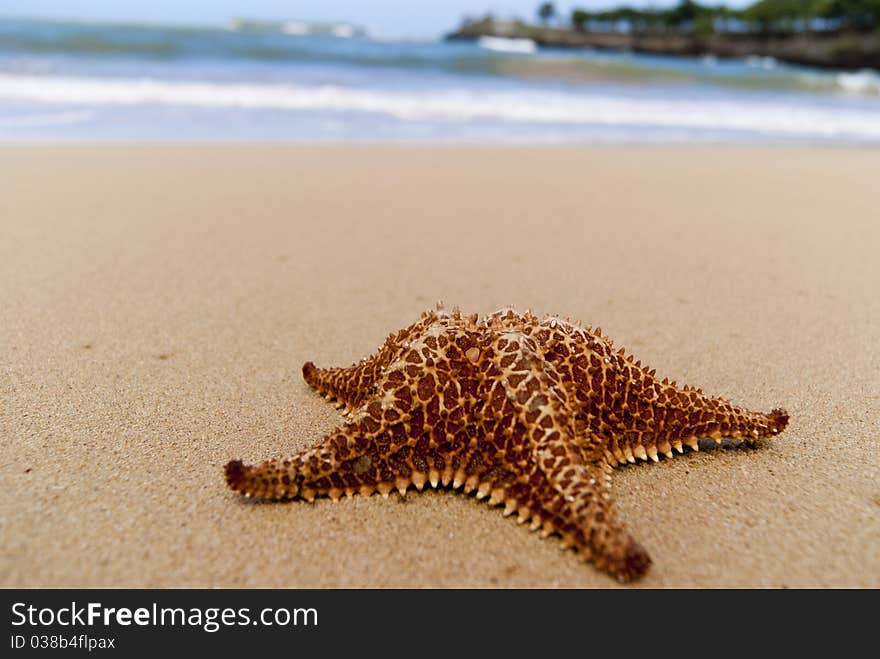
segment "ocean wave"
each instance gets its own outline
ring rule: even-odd
[[[854,96],[880,96],[880,73],[870,70],[863,70],[850,73],[808,73],[800,74],[797,78],[797,87],[807,91],[843,94]]]
[[[489,50],[498,52],[524,54],[530,54],[537,51],[537,44],[533,40],[525,38],[508,38],[488,36],[484,36],[477,39],[477,44],[482,48]]]
[[[10,32],[0,32],[0,50],[38,54],[46,54],[50,53],[97,56],[130,55],[157,58],[174,58],[184,53],[184,46],[176,39],[169,37],[155,37],[148,39],[132,39],[128,40],[117,38],[100,33],[70,33],[62,34],[44,33],[34,34]]]
[[[33,76],[0,74],[0,99],[51,104],[98,106],[122,106],[157,105],[205,108],[378,113],[406,121],[441,121],[452,122],[497,121],[525,124],[624,126],[692,130],[737,131],[769,136],[880,141],[880,112],[846,107],[812,106],[793,100],[751,101],[747,99],[716,100],[623,95],[610,93],[573,94],[545,91],[493,91],[458,89],[424,91],[354,88],[333,85],[301,86],[282,84],[222,84],[207,82],[172,82],[154,79],[95,78],[64,76]]]
[[[278,21],[253,20],[245,19],[233,19],[226,24],[226,29],[237,32],[278,32],[295,36],[329,36],[340,38],[367,37],[367,31],[359,26],[343,22]]]
[[[770,70],[777,68],[778,62],[774,57],[768,56],[763,56],[751,55],[745,58],[745,62],[749,67]]]
[[[835,76],[836,84],[844,91],[850,93],[864,95],[880,95],[880,73],[870,70],[864,70],[853,73],[840,73]]]
[[[31,54],[57,54],[93,57],[132,57],[168,60],[202,56],[260,58],[259,50],[266,46],[278,51],[290,50],[290,59],[302,58],[304,53],[300,39],[291,38],[293,33],[278,29],[267,31],[235,31],[207,26],[191,26],[85,23],[72,22],[10,21],[0,19],[0,52]],[[257,54],[252,56],[248,51],[252,47]]]
[[[166,27],[132,25],[58,24],[21,25],[0,20],[0,55],[37,58],[54,55],[105,59],[132,58],[174,62],[207,58],[222,61],[251,61],[273,63],[279,62],[385,68],[493,74],[498,73],[499,60],[512,59],[503,53],[475,50],[466,54],[444,49],[434,40],[395,40],[371,35],[361,39],[354,49],[348,42],[361,35],[339,26],[327,33],[315,32],[314,25],[300,35],[296,23],[284,24],[288,27],[264,31],[202,27]]]

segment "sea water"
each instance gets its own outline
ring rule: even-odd
[[[826,71],[782,64],[768,58],[752,57],[741,60],[663,57],[634,54],[524,47],[518,42],[507,48],[496,42],[455,42],[378,38],[352,30],[310,30],[307,24],[297,23],[297,29],[233,24],[215,27],[98,24],[0,19],[0,141],[123,140],[270,140],[304,142],[521,142],[525,143],[774,141],[880,143],[880,75],[873,71]]]

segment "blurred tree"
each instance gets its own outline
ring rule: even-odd
[[[586,24],[590,19],[590,13],[581,9],[573,9],[571,16],[571,21],[572,25],[576,30],[583,31]]]
[[[697,16],[693,23],[692,30],[694,35],[699,36],[706,36],[715,32],[715,26],[714,17],[709,13],[704,13]]]
[[[624,23],[633,31],[655,30],[663,27],[704,36],[718,30],[746,30],[768,34],[788,34],[815,29],[828,30],[880,30],[880,0],[760,0],[742,9],[733,9],[724,5],[712,6],[702,5],[694,0],[681,0],[677,6],[665,10],[651,9],[640,10],[625,6],[593,12],[577,9],[572,10],[571,23],[576,30],[585,30],[588,24],[603,29],[612,29]],[[552,3],[544,3],[538,13],[545,22],[555,14]]]
[[[547,24],[553,19],[556,14],[555,5],[551,2],[544,2],[539,6],[538,11],[538,16],[542,23]]]
[[[665,22],[672,27],[680,28],[684,26],[692,25],[698,16],[706,10],[702,7],[692,0],[683,0],[676,6],[665,14]]]
[[[855,29],[861,30],[880,29],[880,0],[827,0],[821,8],[819,15],[823,18],[839,21]]]

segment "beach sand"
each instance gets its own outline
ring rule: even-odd
[[[640,585],[651,587],[756,586],[880,586],[880,411],[880,268],[880,151],[872,149],[743,146],[538,148],[496,147],[94,146],[5,146],[0,153],[0,489],[0,586],[150,587],[614,587],[614,580],[476,499],[447,491],[309,503],[255,504],[227,491],[221,469],[232,457],[252,462],[303,449],[341,422],[338,412],[303,384],[301,364],[349,365],[438,300],[481,314],[506,304],[576,318],[597,326],[659,373],[760,411],[786,407],[792,420],[784,434],[755,448],[721,448],[618,469],[612,485],[623,519],[655,561]]]

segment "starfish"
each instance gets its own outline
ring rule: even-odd
[[[555,316],[539,317],[505,308],[482,318],[446,311],[439,305],[410,326],[390,336],[375,354],[347,368],[318,369],[311,361],[302,366],[305,381],[347,414],[347,421],[314,446],[291,456],[248,467],[235,459],[225,468],[227,486],[246,497],[274,500],[380,494],[450,485],[499,506],[543,535],[558,534],[566,547],[623,582],[644,575],[652,560],[621,523],[610,494],[610,473],[619,465],[683,453],[685,446],[697,451],[699,438],[735,438],[751,443],[780,433],[788,423],[788,414],[778,408],[767,414],[752,412],[656,376],[596,330]]]

